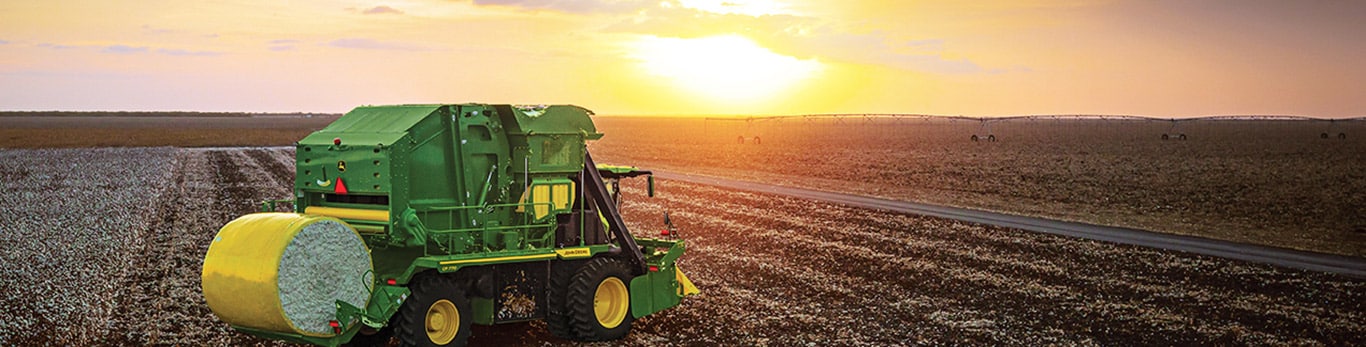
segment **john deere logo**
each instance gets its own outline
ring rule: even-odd
[[[339,172],[343,172],[346,171],[346,165],[345,161],[339,161],[337,165],[337,168]]]

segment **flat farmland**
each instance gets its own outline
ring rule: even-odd
[[[989,130],[976,121],[858,119],[834,120],[707,120],[695,118],[598,117],[597,125],[607,136],[589,146],[600,162],[627,163],[651,168],[894,199],[1147,230],[1359,257],[1366,255],[1366,122],[1264,121],[1205,121],[1183,122],[1071,120],[1017,120],[988,123],[997,142],[985,141]],[[969,140],[974,133],[983,139],[977,142]]]
[[[638,234],[655,234],[665,210],[670,212],[690,247],[680,264],[703,291],[680,306],[637,321],[634,332],[622,341],[583,345],[684,346],[745,345],[960,345],[965,344],[1174,345],[1207,344],[1287,345],[1352,345],[1366,334],[1366,282],[1361,279],[980,225],[664,180],[656,198],[644,198],[644,182],[625,181],[623,210],[630,228]],[[0,216],[0,285],[0,345],[277,345],[233,332],[208,311],[199,290],[201,259],[219,226],[254,209],[260,200],[287,196],[293,176],[292,148],[160,148],[0,149],[0,202],[8,207]],[[549,336],[540,322],[476,329],[472,344],[531,346],[571,344]],[[601,143],[593,150],[612,151]]]
[[[81,112],[71,113],[49,112],[0,112],[0,148],[135,147],[175,146],[184,147],[227,146],[289,145],[335,120],[339,115],[317,115],[265,114],[257,115],[137,112]]]

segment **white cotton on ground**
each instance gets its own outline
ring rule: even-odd
[[[282,254],[278,274],[278,286],[281,306],[287,319],[302,332],[331,335],[333,331],[328,322],[336,319],[336,301],[340,300],[360,308],[364,308],[370,296],[369,289],[373,282],[372,264],[363,240],[347,226],[334,220],[318,220],[302,228],[290,242]]]

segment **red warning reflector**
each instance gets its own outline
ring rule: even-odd
[[[651,265],[653,266],[649,266],[649,271],[652,272],[658,272],[659,270],[658,266],[655,266]]]
[[[333,139],[334,145],[340,146],[339,145],[341,144],[341,139],[338,137],[337,137]]]
[[[666,229],[664,230],[662,230],[660,234],[662,236],[667,236],[671,233],[668,232],[670,231]]]
[[[397,283],[395,279],[387,279],[386,282],[386,284],[391,285],[396,285],[396,283]]]
[[[329,321],[329,326],[336,328],[340,327],[340,325],[338,321],[332,320],[334,321]]]
[[[334,188],[334,192],[337,194],[346,194],[349,192],[348,191],[344,184],[343,180],[339,177],[338,177]]]

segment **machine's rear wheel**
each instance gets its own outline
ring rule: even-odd
[[[469,302],[462,288],[458,288],[452,280],[440,275],[431,275],[420,278],[410,287],[412,294],[404,303],[395,318],[394,330],[403,346],[418,346],[422,347],[441,346],[464,346],[470,334],[471,319]]]
[[[570,320],[575,338],[584,341],[602,341],[623,338],[630,330],[633,318],[630,312],[630,304],[629,285],[631,278],[627,265],[619,260],[608,258],[596,258],[585,265],[570,281],[567,297],[567,309],[570,313]]]

